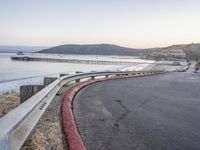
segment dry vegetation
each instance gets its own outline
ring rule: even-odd
[[[61,90],[58,95],[56,95],[54,99],[49,106],[37,124],[32,133],[21,149],[24,150],[47,150],[45,149],[54,150],[58,150],[56,149],[62,150],[67,149],[65,139],[62,133],[62,130],[60,114],[60,108],[63,95],[66,91],[68,86],[73,84],[75,83],[70,83],[69,85],[65,85]],[[16,93],[5,93],[7,94],[0,95],[0,117],[1,117],[16,107],[20,104],[20,99],[18,94]]]
[[[47,150],[45,149],[52,150],[62,150],[67,149],[66,142],[65,144],[65,139],[62,133],[60,113],[60,109],[62,98],[63,95],[67,88],[65,87],[59,92],[60,94],[56,96],[55,96],[54,100],[51,103],[45,112],[42,117],[37,124],[35,128],[30,136],[23,146],[22,149],[23,150]]]
[[[0,95],[0,117],[1,117],[8,113],[8,112],[16,107],[20,104],[20,99],[18,94],[13,92],[11,93],[7,93]]]

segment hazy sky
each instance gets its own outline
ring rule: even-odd
[[[84,44],[85,43],[109,43],[118,44],[123,46],[139,48],[161,46],[165,46],[173,44],[185,43],[200,42],[200,0],[0,0],[0,45],[54,45],[74,43]]]

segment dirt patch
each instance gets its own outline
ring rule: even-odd
[[[20,101],[19,94],[13,92],[11,93],[7,93],[0,95],[0,117],[4,116],[6,114],[11,110],[18,106],[20,103]]]
[[[47,150],[45,149],[52,150],[58,150],[56,149],[62,150],[67,149],[66,142],[65,144],[65,139],[62,133],[62,128],[61,121],[60,110],[62,99],[62,98],[64,94],[68,88],[67,87],[63,87],[59,92],[59,95],[56,95],[51,103],[39,121],[34,129],[32,133],[28,139],[24,144],[22,148],[22,150]]]

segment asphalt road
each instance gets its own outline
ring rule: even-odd
[[[103,82],[94,84],[87,87],[80,91],[76,96],[74,102],[74,112],[79,131],[85,143],[88,150],[200,150],[200,75],[192,73],[171,73],[169,74],[152,76],[150,77],[141,77],[129,79],[123,79]]]

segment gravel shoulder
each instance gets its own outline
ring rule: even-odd
[[[60,109],[62,101],[62,97],[63,97],[68,88],[67,87],[63,87],[59,92],[54,98],[54,99],[50,104],[45,112],[37,124],[32,133],[28,139],[24,144],[22,148],[22,150],[47,150],[45,149],[52,150],[62,150],[67,149],[67,147],[64,136],[62,132],[62,127],[61,120]]]

